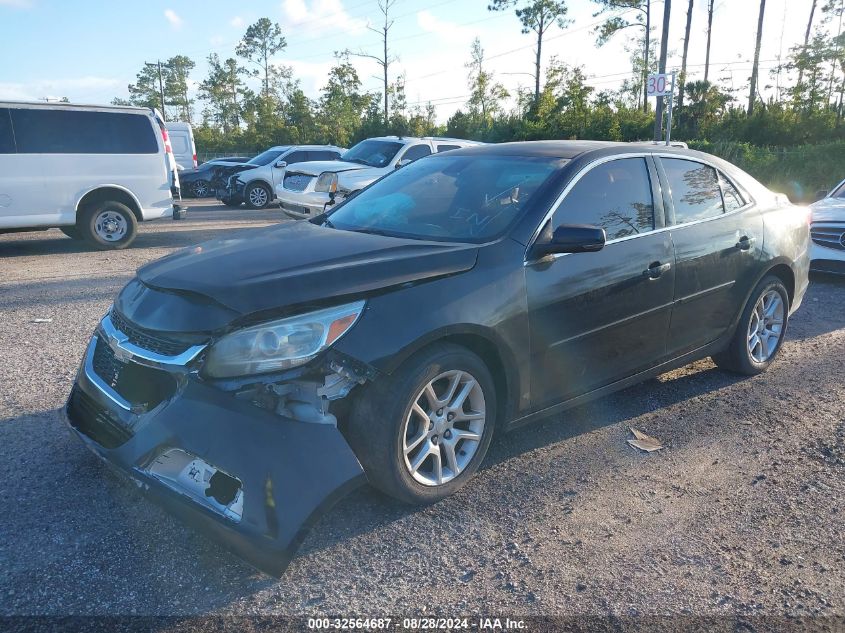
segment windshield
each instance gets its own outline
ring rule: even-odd
[[[841,199],[845,198],[845,180],[834,190],[830,197]]]
[[[259,166],[265,166],[273,161],[286,151],[287,147],[282,149],[275,149],[267,150],[247,161],[247,164]]]
[[[390,141],[372,140],[366,140],[357,144],[342,155],[340,160],[366,165],[372,167],[386,167],[403,146],[403,143]]]
[[[508,228],[527,206],[537,190],[565,160],[549,157],[503,156],[451,156],[445,154],[424,158],[392,173],[342,204],[330,216],[330,226],[342,229],[421,239],[480,242],[492,239]]]

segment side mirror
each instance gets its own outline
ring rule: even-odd
[[[414,161],[410,160],[412,159],[404,159],[400,160],[396,163],[395,168],[398,169],[407,165]]]
[[[538,259],[550,254],[594,252],[601,250],[606,244],[606,233],[604,229],[597,226],[587,225],[559,225],[549,237],[548,231],[544,231],[532,247],[531,254],[531,259]]]
[[[283,160],[282,161],[278,161],[275,165],[276,168],[284,168],[287,166],[287,162]]]
[[[814,201],[818,201],[826,197],[828,192],[825,190],[819,190],[815,192]]]

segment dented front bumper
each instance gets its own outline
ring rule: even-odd
[[[291,560],[308,527],[339,498],[365,482],[364,471],[336,426],[301,422],[254,406],[187,374],[173,376],[172,393],[153,406],[136,406],[122,396],[110,380],[97,373],[105,373],[96,362],[97,345],[107,345],[99,331],[89,346],[65,409],[65,417],[72,430],[94,453],[134,481],[139,488],[183,520],[217,538],[258,569],[279,576]]]

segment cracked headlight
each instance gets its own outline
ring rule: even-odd
[[[315,311],[239,330],[223,337],[211,347],[204,364],[203,373],[208,376],[218,378],[249,375],[284,370],[306,363],[335,342],[353,326],[364,309],[365,301]]]
[[[330,172],[323,172],[318,178],[315,187],[315,192],[324,192],[331,193],[337,191],[338,185],[338,177],[336,173]]]

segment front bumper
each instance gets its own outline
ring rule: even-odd
[[[332,425],[305,423],[271,413],[206,384],[190,373],[174,374],[174,393],[149,409],[126,399],[96,372],[94,359],[99,337],[106,346],[105,335],[98,333],[91,341],[64,411],[67,424],[92,452],[132,480],[146,494],[186,522],[216,538],[259,570],[278,576],[285,570],[306,532],[316,519],[340,498],[365,481],[362,468],[340,432]],[[210,485],[202,494],[202,483],[188,482],[192,487],[183,487],[155,472],[165,453],[172,454],[176,448],[235,481],[240,488],[228,504],[210,495]],[[145,366],[148,371],[163,371]]]
[[[277,197],[283,211],[290,216],[296,218],[306,218],[315,216],[323,213],[326,207],[331,201],[330,193],[310,191],[297,192],[282,188],[277,188]]]

